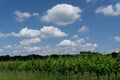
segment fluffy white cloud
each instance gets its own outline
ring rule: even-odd
[[[77,36],[76,34],[71,37],[73,39],[78,39],[78,34]]]
[[[38,43],[41,41],[40,38],[34,38],[32,39],[25,39],[20,42],[21,45],[27,45],[27,46]]]
[[[112,16],[119,16],[120,14],[120,3],[116,3],[115,5],[111,5],[105,6],[100,7],[95,10],[96,13],[101,13],[105,15]]]
[[[41,50],[40,49],[40,47],[23,47],[24,50],[28,52],[35,51]]]
[[[5,34],[1,33],[0,36],[1,37],[10,37],[11,36],[23,38],[34,38],[40,36],[40,31],[39,30],[29,29],[26,27],[22,29],[17,33],[14,32]]]
[[[83,33],[89,31],[89,28],[85,26],[81,27],[78,31],[78,32],[82,32]]]
[[[12,48],[13,50],[12,54],[13,53],[12,55],[24,55],[37,54],[40,53],[40,49],[42,49],[38,46],[31,46],[17,45],[12,45],[15,47]],[[34,53],[33,54],[33,52],[34,52]],[[37,53],[37,52],[38,52],[39,53]]]
[[[67,34],[63,32],[58,28],[53,26],[44,26],[44,27],[40,29],[41,34],[43,38],[54,37],[62,37],[67,36]]]
[[[5,34],[1,33],[0,34],[0,38],[5,37],[7,37]]]
[[[17,21],[22,22],[26,20],[24,19],[27,19],[31,17],[31,14],[27,12],[22,12],[18,10],[17,9],[14,13],[16,16]]]
[[[80,52],[76,52],[76,48],[68,46],[65,47],[55,46],[46,45],[46,46],[41,47],[39,51],[41,52],[40,55],[45,55],[58,54],[76,54]]]
[[[81,38],[77,40],[76,43],[79,43],[77,44],[85,42],[85,39],[83,38]]]
[[[32,38],[40,36],[40,31],[39,30],[29,29],[26,27],[22,29],[21,29],[19,33],[18,34],[19,37],[28,38]]]
[[[26,12],[22,12],[18,10],[17,10],[13,12],[15,13],[14,14],[16,15],[16,19],[18,22],[22,22],[31,17],[38,17],[40,14],[36,12],[32,13]]]
[[[28,38],[26,39],[30,38],[28,39],[39,37],[40,38],[44,38],[57,37],[64,37],[68,35],[66,33],[61,31],[59,28],[52,26],[43,26],[40,30],[36,29],[30,29],[26,27],[22,29],[17,33],[14,32],[6,34],[2,33],[0,33],[0,38],[13,36],[15,37],[26,38],[24,39]]]
[[[98,46],[96,43],[87,43],[87,39],[82,38],[78,38],[74,40],[66,39],[57,44],[50,44],[52,45],[47,44],[46,46],[42,46],[30,45],[26,45],[28,46],[24,45],[16,44],[17,45],[12,45],[13,52],[10,53],[15,53],[12,55],[26,55],[33,54],[34,51],[34,54],[44,55],[59,54],[77,54],[81,51],[96,51],[96,50]],[[35,43],[31,43],[29,44],[33,44]]]
[[[115,36],[114,39],[115,41],[120,42],[120,36]]]
[[[67,39],[62,41],[57,45],[60,46],[76,46],[76,45],[73,41],[69,40],[67,40]]]
[[[95,43],[87,43],[82,45],[80,45],[81,49],[81,50],[86,51],[92,51],[97,50],[95,49],[99,46]]]
[[[70,24],[76,21],[81,15],[80,15],[82,11],[81,10],[79,7],[77,7],[67,4],[58,4],[52,8],[48,10],[44,16],[42,16],[41,20],[45,22],[50,22],[60,25],[65,25]]]
[[[34,13],[31,15],[35,16],[39,16],[39,13]]]
[[[19,37],[28,38],[40,37],[44,38],[53,37],[63,37],[68,35],[66,33],[61,31],[59,28],[52,26],[44,26],[39,30],[28,29],[27,27],[22,29],[18,34]]]
[[[12,48],[14,46],[10,45],[5,45],[4,48]]]
[[[6,33],[8,34],[0,33],[0,38],[4,38],[12,36],[17,36],[19,35],[14,32],[10,33]]]

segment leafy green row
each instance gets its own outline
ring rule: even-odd
[[[1,71],[5,70],[20,71],[28,71],[30,70],[34,72],[34,71],[38,71],[50,73],[54,73],[52,74],[58,73],[64,75],[69,73],[74,74],[76,74],[81,73],[84,77],[84,72],[88,72],[92,75],[93,71],[98,76],[98,80],[99,80],[100,75],[108,75],[108,80],[110,76],[113,72],[116,76],[117,79],[117,75],[120,71],[120,56],[119,56],[115,59],[110,56],[98,55],[94,55],[88,56],[90,55],[83,55],[85,56],[80,56],[68,58],[69,57],[63,58],[61,57],[54,59],[50,57],[46,59],[40,60],[36,60],[20,61],[14,61],[0,62],[0,69]]]

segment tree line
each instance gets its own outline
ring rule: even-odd
[[[15,60],[19,60],[24,61],[34,59],[47,59],[49,57],[53,58],[57,58],[61,56],[62,57],[75,57],[80,55],[83,56],[87,54],[87,55],[92,56],[90,55],[95,55],[99,54],[100,55],[104,55],[109,56],[110,55],[114,58],[116,58],[120,53],[120,52],[114,52],[107,54],[103,54],[98,52],[94,52],[88,51],[89,52],[83,51],[82,51],[78,54],[61,54],[63,55],[57,54],[47,55],[45,56],[34,54],[23,56],[20,55],[16,56],[12,56],[8,55],[0,56],[0,61],[6,61]]]

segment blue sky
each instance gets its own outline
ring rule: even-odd
[[[106,53],[120,50],[120,1],[118,0],[42,0],[44,1],[36,0],[32,1],[26,0],[1,0],[0,3],[0,55],[21,55],[38,54],[42,55],[55,54],[76,54],[80,52],[81,51],[98,51],[104,53]]]

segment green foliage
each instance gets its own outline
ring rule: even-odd
[[[113,73],[117,73],[120,72],[120,54],[116,59],[111,57],[112,56],[98,55],[83,55],[85,56],[70,57],[66,57],[62,58],[64,57],[54,58],[49,57],[46,59],[35,60],[31,59],[33,60],[23,61],[12,61],[0,62],[0,70],[3,71],[3,70],[10,71],[8,70],[13,71],[29,71],[36,72],[34,71],[45,72],[55,74],[57,73],[61,75],[73,74],[73,75],[86,72],[92,73],[93,72],[97,74],[98,75],[109,75]]]

